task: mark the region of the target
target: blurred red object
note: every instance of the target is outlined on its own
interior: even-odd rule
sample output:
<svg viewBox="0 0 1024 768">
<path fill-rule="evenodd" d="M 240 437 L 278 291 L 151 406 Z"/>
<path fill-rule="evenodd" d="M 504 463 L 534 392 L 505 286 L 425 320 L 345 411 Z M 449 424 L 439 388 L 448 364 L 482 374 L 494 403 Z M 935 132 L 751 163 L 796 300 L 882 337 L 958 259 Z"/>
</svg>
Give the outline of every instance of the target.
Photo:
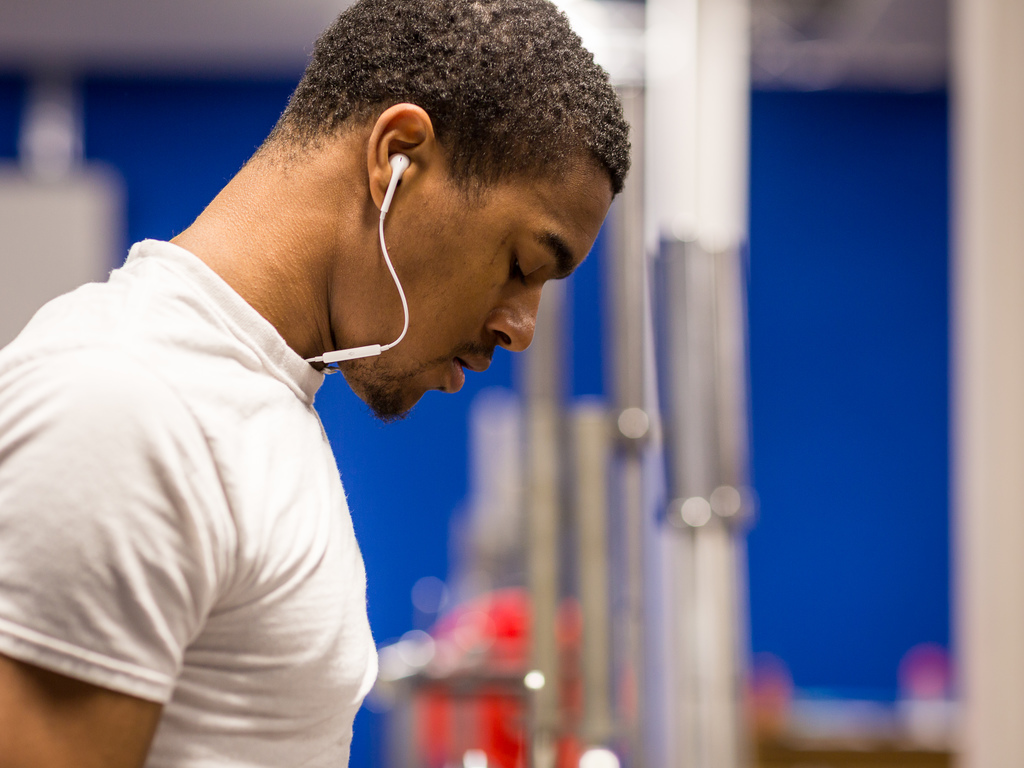
<svg viewBox="0 0 1024 768">
<path fill-rule="evenodd" d="M 903 657 L 898 668 L 898 682 L 901 699 L 944 699 L 949 696 L 951 688 L 951 665 L 949 655 L 945 648 L 935 643 L 923 643 L 912 647 Z"/>
<path fill-rule="evenodd" d="M 750 722 L 758 738 L 775 738 L 783 734 L 788 728 L 794 693 L 794 688 L 791 674 L 784 661 L 771 653 L 759 653 L 754 655 L 747 691 L 747 705 Z"/>
<path fill-rule="evenodd" d="M 438 649 L 436 664 L 414 692 L 414 732 L 419 752 L 429 768 L 461 765 L 468 750 L 478 750 L 486 754 L 488 768 L 519 768 L 527 764 L 525 751 L 529 712 L 527 693 L 522 681 L 529 667 L 531 609 L 528 593 L 521 588 L 500 589 L 454 607 L 438 620 L 431 632 Z M 561 606 L 556 628 L 561 654 L 560 696 L 564 735 L 557 744 L 559 768 L 576 768 L 582 748 L 571 735 L 582 710 L 583 694 L 578 672 L 578 659 L 582 630 L 582 619 L 577 602 L 568 599 Z"/>
</svg>

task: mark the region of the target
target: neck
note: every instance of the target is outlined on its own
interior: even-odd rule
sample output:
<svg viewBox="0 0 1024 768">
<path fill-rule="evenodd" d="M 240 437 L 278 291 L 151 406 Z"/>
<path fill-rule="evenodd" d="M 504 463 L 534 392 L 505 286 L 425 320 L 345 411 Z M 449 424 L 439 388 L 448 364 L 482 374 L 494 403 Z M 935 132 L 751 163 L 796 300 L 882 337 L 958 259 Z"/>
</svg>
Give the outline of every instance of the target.
<svg viewBox="0 0 1024 768">
<path fill-rule="evenodd" d="M 276 328 L 291 348 L 303 357 L 311 357 L 344 345 L 344 339 L 335 339 L 335 332 L 346 335 L 347 324 L 356 323 L 367 297 L 365 273 L 376 260 L 375 230 L 377 211 L 367 191 L 366 172 L 357 160 L 366 155 L 345 146 L 362 138 L 350 135 L 287 159 L 268 151 L 252 159 L 229 183 L 190 227 L 172 241 L 197 255 Z M 331 317 L 331 306 L 345 306 L 352 319 Z M 351 291 L 353 286 L 361 286 L 351 297 L 331 297 L 338 291 Z"/>
</svg>

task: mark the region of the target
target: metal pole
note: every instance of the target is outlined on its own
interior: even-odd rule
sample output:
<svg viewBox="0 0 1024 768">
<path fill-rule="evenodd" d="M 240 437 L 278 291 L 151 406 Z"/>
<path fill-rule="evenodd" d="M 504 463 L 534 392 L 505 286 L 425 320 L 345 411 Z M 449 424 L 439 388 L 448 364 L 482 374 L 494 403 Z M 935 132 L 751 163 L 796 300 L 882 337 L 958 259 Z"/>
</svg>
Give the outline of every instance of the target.
<svg viewBox="0 0 1024 768">
<path fill-rule="evenodd" d="M 747 390 L 742 256 L 746 233 L 748 108 L 749 102 L 749 0 L 647 0 L 648 146 L 658 151 L 648 153 L 646 240 L 649 251 L 661 254 L 656 267 L 659 323 L 658 365 L 669 485 L 664 547 L 667 605 L 674 613 L 667 645 L 674 689 L 668 703 L 672 721 L 670 753 L 675 768 L 736 768 L 749 760 L 739 698 L 746 647 L 744 548 L 742 535 L 747 479 Z"/>
<path fill-rule="evenodd" d="M 594 405 L 577 407 L 573 413 L 575 512 L 579 577 L 579 594 L 583 625 L 581 666 L 583 687 L 584 708 L 580 734 L 584 747 L 610 745 L 614 733 L 611 694 L 611 652 L 610 637 L 608 471 L 611 461 L 611 436 L 606 408 Z"/>
<path fill-rule="evenodd" d="M 1024 473 L 1024 398 L 1024 244 L 1024 92 L 1024 5 L 1018 0 L 957 0 L 953 5 L 955 57 L 953 103 L 955 150 L 955 244 L 953 264 L 954 413 L 953 480 L 957 640 L 963 710 L 962 753 L 956 763 L 964 768 L 1006 768 L 1024 763 L 1024 615 Z"/>
<path fill-rule="evenodd" d="M 746 486 L 745 401 L 745 368 L 742 364 L 743 332 L 726 318 L 742 321 L 742 293 L 732 281 L 739 276 L 737 252 L 709 253 L 695 243 L 665 243 L 659 268 L 663 404 L 671 502 L 665 518 L 675 531 L 672 545 L 675 617 L 672 643 L 677 691 L 674 717 L 678 727 L 673 753 L 678 768 L 716 768 L 743 765 L 748 760 L 741 702 L 746 603 L 740 568 L 744 562 L 742 528 L 750 507 Z"/>
<path fill-rule="evenodd" d="M 627 764 L 633 768 L 641 768 L 645 763 L 645 733 L 646 677 L 644 632 L 645 628 L 645 492 L 641 447 L 649 432 L 650 420 L 645 410 L 645 328 L 646 296 L 643 233 L 643 151 L 644 97 L 642 89 L 635 87 L 619 87 L 625 118 L 631 126 L 633 169 L 626 186 L 613 206 L 610 223 L 614 242 L 611 284 L 611 301 L 613 324 L 614 396 L 620 444 L 617 478 L 623 540 L 624 620 L 619 626 L 617 676 L 620 684 L 617 694 L 617 712 L 626 746 Z"/>
<path fill-rule="evenodd" d="M 559 712 L 559 667 L 556 622 L 559 594 L 560 529 L 561 491 L 560 484 L 562 365 L 565 349 L 562 313 L 565 302 L 564 284 L 550 282 L 543 291 L 533 342 L 527 355 L 525 380 L 526 454 L 524 465 L 527 477 L 525 500 L 527 574 L 532 610 L 531 633 L 531 667 L 544 675 L 544 684 L 532 697 L 531 759 L 533 768 L 554 768 L 556 740 L 560 725 Z"/>
</svg>

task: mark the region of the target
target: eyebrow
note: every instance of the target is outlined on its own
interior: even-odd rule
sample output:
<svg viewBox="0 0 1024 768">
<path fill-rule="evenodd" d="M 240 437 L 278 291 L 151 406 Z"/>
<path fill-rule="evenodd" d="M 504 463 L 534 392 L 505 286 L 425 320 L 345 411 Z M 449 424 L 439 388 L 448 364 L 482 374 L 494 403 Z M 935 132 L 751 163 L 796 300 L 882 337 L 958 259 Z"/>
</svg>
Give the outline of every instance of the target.
<svg viewBox="0 0 1024 768">
<path fill-rule="evenodd" d="M 575 269 L 577 265 L 575 258 L 565 241 L 557 234 L 553 232 L 548 232 L 538 236 L 538 242 L 552 252 L 554 256 L 556 267 L 555 279 L 562 279 L 569 276 Z"/>
</svg>

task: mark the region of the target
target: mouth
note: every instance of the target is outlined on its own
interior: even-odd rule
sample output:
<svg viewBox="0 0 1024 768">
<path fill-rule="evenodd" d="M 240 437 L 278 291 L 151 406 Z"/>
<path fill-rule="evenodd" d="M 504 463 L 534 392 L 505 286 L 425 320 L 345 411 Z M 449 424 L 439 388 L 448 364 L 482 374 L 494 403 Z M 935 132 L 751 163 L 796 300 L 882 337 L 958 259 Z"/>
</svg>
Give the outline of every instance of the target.
<svg viewBox="0 0 1024 768">
<path fill-rule="evenodd" d="M 459 391 L 465 383 L 466 371 L 478 373 L 486 371 L 490 366 L 493 350 L 488 354 L 485 349 L 482 354 L 466 354 L 455 356 L 449 359 L 447 381 L 441 389 L 446 392 L 453 393 Z"/>
<path fill-rule="evenodd" d="M 451 362 L 451 368 L 448 387 L 446 391 L 450 393 L 454 393 L 459 391 L 465 383 L 465 374 L 464 369 L 469 367 L 460 357 L 454 357 Z"/>
<path fill-rule="evenodd" d="M 475 356 L 471 357 L 467 356 L 463 357 L 457 356 L 453 359 L 461 368 L 469 370 L 473 372 L 480 373 L 486 371 L 490 365 L 491 360 L 490 356 Z"/>
</svg>

